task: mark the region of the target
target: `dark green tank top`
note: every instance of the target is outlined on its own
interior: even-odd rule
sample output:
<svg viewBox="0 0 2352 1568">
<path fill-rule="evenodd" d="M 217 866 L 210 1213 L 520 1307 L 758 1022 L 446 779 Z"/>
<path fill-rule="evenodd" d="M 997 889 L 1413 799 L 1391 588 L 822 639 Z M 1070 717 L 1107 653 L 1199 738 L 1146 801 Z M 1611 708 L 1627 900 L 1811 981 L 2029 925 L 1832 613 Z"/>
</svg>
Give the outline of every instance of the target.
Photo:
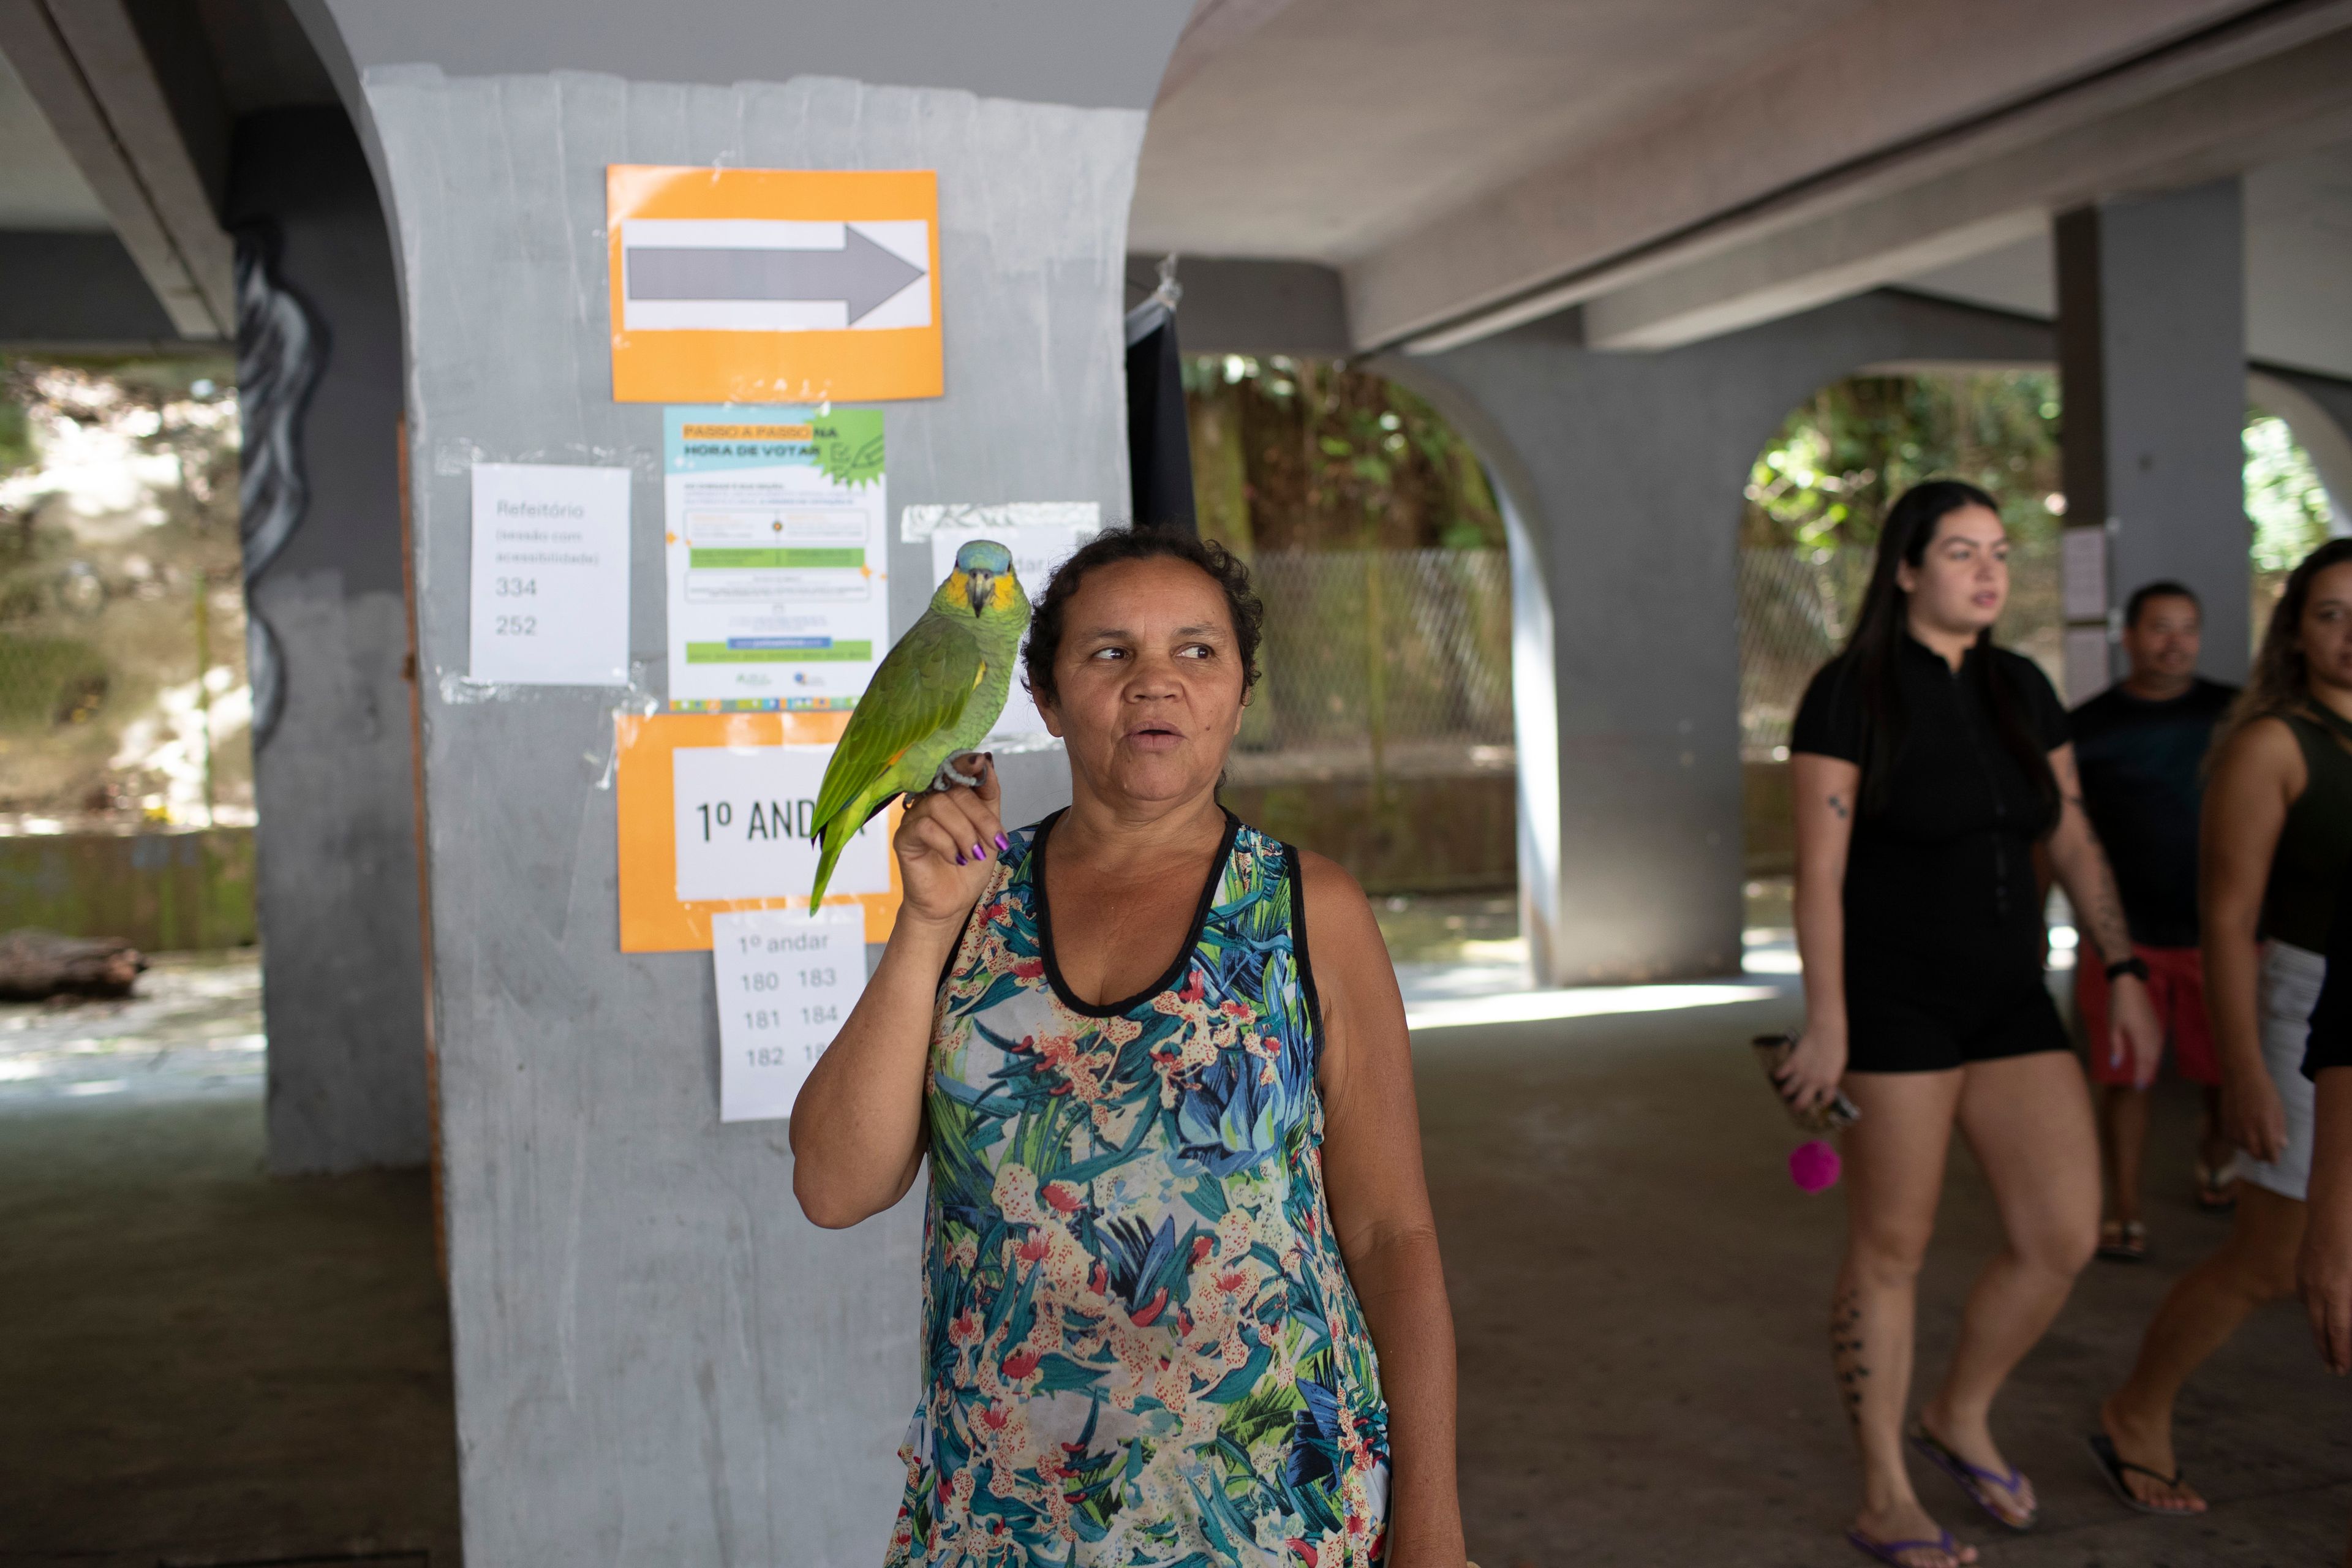
<svg viewBox="0 0 2352 1568">
<path fill-rule="evenodd" d="M 2275 848 L 2261 916 L 2263 934 L 2315 952 L 2326 952 L 2338 896 L 2352 863 L 2352 724 L 2324 709 L 2322 721 L 2296 713 L 2284 716 L 2297 739 L 2306 763 L 2307 784 L 2290 808 Z"/>
</svg>

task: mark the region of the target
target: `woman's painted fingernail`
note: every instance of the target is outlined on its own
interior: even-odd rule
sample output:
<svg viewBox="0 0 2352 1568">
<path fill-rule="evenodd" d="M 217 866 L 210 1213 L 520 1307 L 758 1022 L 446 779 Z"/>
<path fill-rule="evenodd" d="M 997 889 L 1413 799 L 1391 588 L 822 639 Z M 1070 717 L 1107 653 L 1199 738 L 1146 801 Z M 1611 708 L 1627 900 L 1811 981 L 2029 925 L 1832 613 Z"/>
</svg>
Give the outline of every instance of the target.
<svg viewBox="0 0 2352 1568">
<path fill-rule="evenodd" d="M 962 851 L 959 849 L 956 856 L 956 863 L 960 866 L 966 864 L 966 859 Z"/>
<path fill-rule="evenodd" d="M 976 840 L 971 850 L 971 858 L 975 863 L 985 858 L 984 846 Z"/>
<path fill-rule="evenodd" d="M 1010 846 L 1008 837 L 1003 833 L 1000 833 L 995 836 L 994 842 L 1000 851 L 1009 851 Z"/>
</svg>

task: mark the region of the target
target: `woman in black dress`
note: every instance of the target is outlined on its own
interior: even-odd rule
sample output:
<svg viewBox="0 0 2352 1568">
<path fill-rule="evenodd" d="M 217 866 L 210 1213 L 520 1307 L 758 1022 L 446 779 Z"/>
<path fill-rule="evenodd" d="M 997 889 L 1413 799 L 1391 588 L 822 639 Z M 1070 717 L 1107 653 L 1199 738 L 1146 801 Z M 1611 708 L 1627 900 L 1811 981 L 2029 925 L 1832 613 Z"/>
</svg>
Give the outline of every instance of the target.
<svg viewBox="0 0 2352 1568">
<path fill-rule="evenodd" d="M 1850 1229 L 1832 1308 L 1833 1360 L 1860 1452 L 1864 1497 L 1849 1538 L 1864 1552 L 1900 1568 L 1950 1568 L 1976 1558 L 1932 1520 L 1911 1488 L 1903 1456 L 1917 1272 L 1933 1229 L 1950 1135 L 1958 1127 L 1991 1185 L 2008 1240 L 1971 1289 L 1952 1363 L 1908 1432 L 1908 1442 L 2005 1527 L 2029 1528 L 2037 1510 L 2032 1486 L 2000 1457 L 1988 1422 L 2000 1384 L 2054 1317 L 2095 1243 L 2100 1198 L 2096 1136 L 2083 1074 L 2043 980 L 2043 926 L 2031 851 L 2042 840 L 2085 934 L 2080 963 L 2102 963 L 2114 981 L 2111 1038 L 2093 1044 L 2152 1078 L 2161 1041 L 2109 870 L 2082 805 L 2063 704 L 2035 665 L 1990 640 L 2008 592 L 2008 540 L 1991 496 L 1954 480 L 1916 486 L 1891 507 L 1854 637 L 1808 688 L 1791 738 L 1797 843 L 1795 916 L 1806 991 L 1806 1026 L 1781 1080 L 1792 1103 L 1816 1106 L 1843 1087 L 1864 1114 L 1844 1138 Z"/>
</svg>

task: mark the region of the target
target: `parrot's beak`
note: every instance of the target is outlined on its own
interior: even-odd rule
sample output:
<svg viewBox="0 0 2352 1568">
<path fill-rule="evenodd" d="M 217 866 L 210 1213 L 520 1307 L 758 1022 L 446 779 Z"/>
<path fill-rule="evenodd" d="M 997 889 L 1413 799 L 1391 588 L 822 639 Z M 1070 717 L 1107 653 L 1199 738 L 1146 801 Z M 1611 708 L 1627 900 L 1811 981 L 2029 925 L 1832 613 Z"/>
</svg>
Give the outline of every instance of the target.
<svg viewBox="0 0 2352 1568">
<path fill-rule="evenodd" d="M 970 572 L 967 578 L 967 596 L 975 616 L 981 616 L 992 600 L 994 574 L 984 569 L 976 569 Z"/>
</svg>

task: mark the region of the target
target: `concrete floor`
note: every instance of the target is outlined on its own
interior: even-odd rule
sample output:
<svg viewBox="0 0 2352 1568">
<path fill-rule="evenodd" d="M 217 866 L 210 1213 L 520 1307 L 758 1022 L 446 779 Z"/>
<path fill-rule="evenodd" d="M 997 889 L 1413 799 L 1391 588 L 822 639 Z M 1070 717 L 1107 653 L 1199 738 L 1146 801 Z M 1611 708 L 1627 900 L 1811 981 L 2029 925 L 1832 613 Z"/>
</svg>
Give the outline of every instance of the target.
<svg viewBox="0 0 2352 1568">
<path fill-rule="evenodd" d="M 1767 1099 L 1744 1041 L 1794 1018 L 1786 980 L 1762 998 L 1667 1011 L 1424 1029 L 1416 1038 L 1426 1142 L 1462 1342 L 1464 1488 L 1473 1555 L 1488 1568 L 1578 1563 L 1798 1565 L 1862 1562 L 1840 1538 L 1853 1499 L 1847 1437 L 1830 1392 L 1821 1326 L 1842 1220 L 1837 1195 L 1801 1196 L 1781 1163 L 1796 1138 Z M 0 1564 L 302 1566 L 358 1559 L 404 1568 L 458 1562 L 446 1312 L 433 1271 L 428 1195 L 421 1173 L 278 1182 L 261 1174 L 260 1101 L 206 1065 L 176 1097 L 140 1086 L 115 1092 L 7 1099 L 0 1121 Z M 2092 1267 L 2056 1330 L 2021 1370 L 1999 1427 L 2045 1497 L 2047 1523 L 2032 1537 L 1991 1539 L 1940 1476 L 1919 1476 L 1923 1495 L 1994 1564 L 2248 1567 L 2340 1562 L 2352 1502 L 2352 1388 L 2322 1377 L 2297 1309 L 2273 1308 L 2210 1365 L 2184 1402 L 2183 1458 L 2220 1507 L 2203 1521 L 2147 1520 L 2119 1510 L 2093 1474 L 2080 1440 L 2168 1281 L 2222 1234 L 2186 1202 L 2190 1101 L 2174 1093 L 2160 1106 L 2152 1264 Z M 1923 1295 L 1923 1366 L 1938 1364 L 1968 1274 L 1996 1243 L 1989 1203 L 1961 1154 Z"/>
<path fill-rule="evenodd" d="M 1864 1562 L 1842 1539 L 1854 1502 L 1849 1439 L 1831 1391 L 1823 1324 L 1843 1219 L 1838 1192 L 1807 1199 L 1788 1180 L 1784 1157 L 1800 1139 L 1769 1099 L 1746 1043 L 1749 1034 L 1794 1022 L 1797 1005 L 1787 997 L 1682 1012 L 1423 1032 L 1416 1039 L 1424 1136 L 1461 1347 L 1463 1488 L 1472 1555 L 1487 1568 L 1578 1563 L 1799 1565 Z M 1924 1500 L 1990 1564 L 2234 1568 L 2342 1562 L 2352 1508 L 2352 1388 L 2323 1375 L 2298 1306 L 2270 1308 L 2210 1363 L 2184 1396 L 2179 1447 L 2186 1468 L 2217 1506 L 2200 1521 L 2127 1514 L 2106 1493 L 2082 1445 L 2101 1394 L 2126 1372 L 2141 1330 L 2169 1280 L 2219 1241 L 2226 1223 L 2198 1214 L 2187 1199 L 2193 1100 L 2168 1092 L 2158 1119 L 2148 1265 L 2093 1264 L 2053 1331 L 2021 1367 L 1995 1418 L 2011 1458 L 2037 1480 L 2045 1522 L 2032 1536 L 1994 1538 L 1941 1475 L 1914 1472 Z M 1991 1205 L 1966 1154 L 1956 1154 L 1938 1234 L 1922 1289 L 1920 1366 L 1940 1370 L 1967 1279 L 1998 1244 Z"/>
<path fill-rule="evenodd" d="M 261 1100 L 248 1090 L 8 1100 L 0 1111 L 0 1563 L 151 1568 L 267 1563 L 279 1568 L 362 1559 L 383 1568 L 457 1563 L 456 1458 L 446 1310 L 435 1269 L 428 1196 L 422 1172 L 277 1181 L 262 1173 Z"/>
</svg>

